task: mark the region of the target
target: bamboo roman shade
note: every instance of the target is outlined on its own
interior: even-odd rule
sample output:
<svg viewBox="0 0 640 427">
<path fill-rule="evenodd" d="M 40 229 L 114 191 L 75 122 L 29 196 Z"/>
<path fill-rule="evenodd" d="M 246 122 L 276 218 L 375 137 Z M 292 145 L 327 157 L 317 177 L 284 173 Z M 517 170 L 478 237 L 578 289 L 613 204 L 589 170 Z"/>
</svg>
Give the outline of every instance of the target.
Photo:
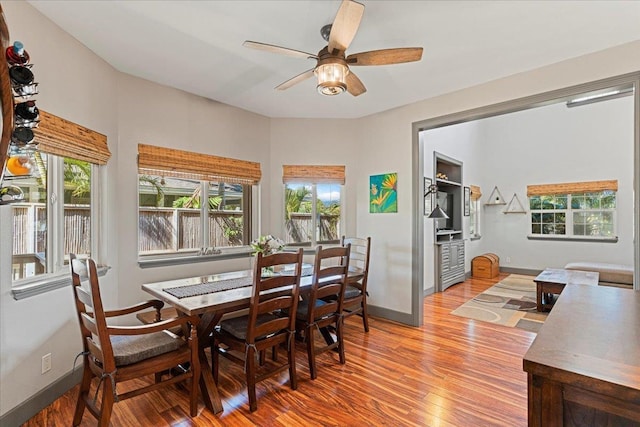
<svg viewBox="0 0 640 427">
<path fill-rule="evenodd" d="M 481 190 L 479 186 L 471 185 L 470 186 L 471 193 L 470 197 L 472 201 L 475 201 L 480 199 L 482 195 Z"/>
<path fill-rule="evenodd" d="M 49 154 L 81 160 L 100 165 L 106 164 L 109 159 L 111 154 L 108 148 L 106 136 L 97 132 L 56 116 L 45 111 L 39 109 L 40 119 L 39 127 L 34 129 L 34 142 L 38 144 L 38 150 Z"/>
<path fill-rule="evenodd" d="M 142 144 L 138 144 L 138 168 L 140 174 L 167 176 L 208 181 L 218 181 L 253 185 L 259 183 L 261 176 L 261 170 L 260 163 L 191 152 Z"/>
<path fill-rule="evenodd" d="M 606 180 L 604 181 L 578 182 L 572 183 L 553 184 L 533 185 L 527 186 L 527 197 L 543 195 L 566 194 L 576 194 L 605 191 L 618 191 L 618 180 Z"/>
<path fill-rule="evenodd" d="M 301 182 L 317 184 L 315 183 L 334 183 L 344 185 L 345 183 L 345 166 L 333 165 L 335 166 L 325 165 L 320 166 L 316 165 L 283 165 L 283 183 Z"/>
</svg>

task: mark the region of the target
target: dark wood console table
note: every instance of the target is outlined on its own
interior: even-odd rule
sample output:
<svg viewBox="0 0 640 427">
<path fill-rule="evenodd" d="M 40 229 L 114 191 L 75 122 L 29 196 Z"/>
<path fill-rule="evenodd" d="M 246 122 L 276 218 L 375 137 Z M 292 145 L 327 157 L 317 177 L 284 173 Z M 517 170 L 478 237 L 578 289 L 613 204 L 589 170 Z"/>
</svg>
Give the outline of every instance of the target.
<svg viewBox="0 0 640 427">
<path fill-rule="evenodd" d="M 528 374 L 528 426 L 640 426 L 640 291 L 602 286 L 567 286 L 524 357 L 523 368 Z"/>
</svg>

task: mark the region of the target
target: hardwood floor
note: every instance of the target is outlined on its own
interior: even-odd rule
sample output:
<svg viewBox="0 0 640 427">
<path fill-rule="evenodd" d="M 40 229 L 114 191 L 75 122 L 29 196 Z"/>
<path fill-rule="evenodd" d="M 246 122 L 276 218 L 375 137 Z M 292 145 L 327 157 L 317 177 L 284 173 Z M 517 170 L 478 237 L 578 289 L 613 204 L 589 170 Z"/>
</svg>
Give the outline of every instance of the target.
<svg viewBox="0 0 640 427">
<path fill-rule="evenodd" d="M 112 422 L 114 426 L 219 426 L 223 425 L 316 426 L 367 426 L 382 425 L 405 426 L 525 426 L 527 422 L 527 392 L 526 375 L 522 368 L 522 357 L 535 337 L 535 333 L 454 316 L 449 313 L 466 301 L 494 284 L 497 280 L 472 279 L 424 299 L 424 327 L 413 328 L 374 318 L 370 319 L 370 333 L 364 334 L 360 317 L 352 316 L 347 320 L 345 328 L 347 363 L 341 366 L 337 361 L 338 355 L 326 353 L 318 357 L 318 379 L 310 381 L 304 345 L 298 344 L 298 390 L 292 391 L 288 384 L 286 373 L 258 384 L 258 410 L 250 414 L 242 369 L 221 357 L 220 382 L 224 412 L 218 416 L 213 415 L 200 403 L 198 417 L 189 418 L 189 400 L 185 391 L 177 387 L 154 392 L 115 404 Z M 26 427 L 71 425 L 77 391 L 75 387 L 27 422 Z M 86 411 L 81 426 L 95 426 L 95 419 Z"/>
</svg>

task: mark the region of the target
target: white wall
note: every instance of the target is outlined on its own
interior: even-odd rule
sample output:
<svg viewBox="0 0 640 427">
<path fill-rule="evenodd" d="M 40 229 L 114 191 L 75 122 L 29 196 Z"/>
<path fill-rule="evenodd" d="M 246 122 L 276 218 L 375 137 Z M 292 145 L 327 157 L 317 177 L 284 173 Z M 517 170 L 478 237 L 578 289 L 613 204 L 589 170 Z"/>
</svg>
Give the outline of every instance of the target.
<svg viewBox="0 0 640 427">
<path fill-rule="evenodd" d="M 3 205 L 0 209 L 2 233 L 0 259 L 0 416 L 71 370 L 74 357 L 81 349 L 79 328 L 70 288 L 60 289 L 20 301 L 13 300 L 11 293 L 11 240 L 5 237 L 11 234 L 11 208 Z M 117 150 L 116 83 L 116 73 L 111 67 L 36 11 L 27 2 L 3 2 L 2 6 L 9 26 L 12 40 L 21 40 L 32 57 L 34 77 L 40 84 L 36 99 L 38 107 L 107 135 L 109 147 L 112 152 Z M 106 301 L 115 302 L 117 295 L 112 274 L 104 278 L 107 285 L 105 295 Z M 52 370 L 41 376 L 41 357 L 47 353 L 52 353 Z M 105 175 L 108 187 L 114 185 L 117 166 L 112 162 L 106 167 Z M 104 226 L 113 231 L 113 215 L 107 215 Z M 111 254 L 117 242 L 112 241 L 110 246 L 102 247 Z M 106 193 L 103 201 L 107 202 L 111 199 Z"/>
<path fill-rule="evenodd" d="M 102 195 L 103 215 L 102 220 L 103 238 L 100 244 L 101 260 L 111 266 L 109 273 L 100 280 L 106 307 L 125 306 L 150 297 L 139 289 L 144 282 L 208 274 L 229 269 L 249 268 L 249 258 L 236 260 L 147 269 L 141 269 L 137 262 L 137 143 L 145 143 L 255 161 L 262 163 L 263 178 L 260 205 L 269 207 L 270 193 L 270 120 L 262 116 L 119 73 L 41 15 L 26 2 L 4 2 L 3 7 L 13 40 L 23 41 L 33 60 L 36 80 L 40 82 L 40 93 L 36 99 L 40 108 L 107 135 L 112 157 L 103 171 L 106 191 Z M 0 239 L 0 289 L 2 297 L 0 304 L 0 416 L 69 372 L 75 356 L 81 349 L 80 335 L 71 290 L 64 288 L 19 301 L 12 300 L 11 291 L 11 239 Z M 3 206 L 0 210 L 0 225 L 3 237 L 11 234 L 11 207 Z M 41 356 L 47 353 L 52 353 L 52 369 L 45 375 L 40 374 Z M 262 216 L 263 223 L 269 220 L 269 209 L 264 209 Z"/>
<path fill-rule="evenodd" d="M 306 164 L 313 165 L 345 165 L 346 177 L 342 205 L 345 214 L 341 232 L 351 236 L 356 234 L 356 195 L 360 190 L 363 177 L 359 174 L 360 156 L 360 140 L 359 129 L 355 120 L 337 119 L 316 120 L 310 119 L 271 119 L 271 168 L 269 172 L 271 185 L 271 196 L 263 207 L 270 212 L 271 221 L 264 225 L 266 231 L 281 236 L 285 235 L 283 211 L 284 201 L 284 185 L 282 181 L 282 166 Z"/>
<path fill-rule="evenodd" d="M 412 213 L 414 209 L 420 210 L 423 206 L 413 206 L 412 194 L 421 192 L 422 184 L 412 182 L 412 123 L 545 92 L 640 70 L 640 40 L 603 51 L 587 55 L 419 102 L 382 113 L 369 116 L 359 120 L 363 134 L 362 143 L 368 153 L 368 158 L 363 158 L 361 173 L 367 175 L 387 171 L 398 171 L 399 177 L 398 205 L 400 210 L 393 218 L 380 215 L 370 215 L 366 209 L 368 201 L 366 193 L 359 193 L 357 200 L 358 215 L 357 220 L 358 234 L 372 236 L 377 248 L 372 253 L 374 257 L 371 264 L 369 283 L 371 302 L 401 313 L 410 313 L 412 300 L 412 257 L 415 252 L 412 246 Z"/>
<path fill-rule="evenodd" d="M 107 262 L 117 261 L 118 305 L 131 304 L 150 297 L 140 289 L 142 283 L 211 274 L 229 269 L 244 269 L 250 266 L 248 258 L 234 260 L 142 269 L 138 266 L 137 245 L 138 219 L 137 180 L 137 144 L 142 143 L 252 161 L 261 162 L 262 174 L 260 203 L 263 207 L 263 221 L 268 221 L 270 201 L 270 123 L 268 118 L 127 75 L 118 74 L 118 127 L 117 160 L 118 174 L 116 187 L 107 191 L 116 193 L 117 200 L 107 214 L 114 217 L 117 224 L 114 235 L 119 241 L 116 249 L 108 254 Z"/>
<path fill-rule="evenodd" d="M 419 136 L 419 143 L 423 145 L 424 159 L 424 176 L 434 179 L 434 152 L 438 152 L 463 163 L 463 170 L 462 182 L 464 186 L 475 185 L 480 185 L 481 164 L 478 159 L 484 146 L 479 134 L 479 121 L 474 121 L 450 126 L 443 127 L 421 132 Z M 436 256 L 434 242 L 435 233 L 434 228 L 434 221 L 424 216 L 424 292 L 433 292 L 435 281 L 435 268 Z M 470 256 L 478 251 L 476 249 L 479 245 L 479 241 L 469 241 L 469 217 L 463 216 L 462 226 L 463 236 L 465 240 L 465 271 L 470 271 Z"/>
<path fill-rule="evenodd" d="M 496 253 L 500 258 L 502 266 L 528 269 L 561 268 L 568 262 L 585 260 L 633 265 L 633 97 L 628 97 L 568 109 L 563 103 L 481 120 L 479 124 L 483 149 L 477 159 L 482 171 L 481 185 L 485 195 L 481 202 L 486 203 L 490 191 L 497 185 L 506 201 L 510 201 L 515 192 L 527 211 L 526 185 L 617 179 L 619 184 L 617 207 L 618 243 L 609 243 L 527 240 L 530 224 L 528 214 L 503 214 L 504 206 L 483 206 L 482 251 Z"/>
<path fill-rule="evenodd" d="M 582 260 L 633 265 L 633 97 L 627 97 L 569 109 L 562 103 L 426 131 L 420 134 L 421 143 L 425 143 L 425 176 L 433 176 L 433 151 L 437 151 L 464 162 L 464 185 L 480 185 L 483 192 L 481 203 L 481 240 L 466 242 L 466 271 L 470 271 L 470 262 L 474 256 L 487 252 L 497 253 L 503 267 L 539 270 L 547 267 L 562 268 L 567 262 Z M 494 187 L 498 187 L 506 202 L 511 202 L 514 192 L 527 211 L 526 185 L 601 180 L 617 179 L 619 183 L 617 220 L 619 241 L 615 243 L 528 240 L 529 214 L 504 214 L 505 205 L 485 206 Z M 433 265 L 434 261 L 433 224 L 425 218 L 425 290 L 433 287 Z M 468 217 L 464 217 L 463 230 L 467 239 Z"/>
<path fill-rule="evenodd" d="M 277 228 L 280 224 L 278 206 L 282 206 L 280 177 L 281 164 L 316 160 L 347 165 L 347 229 L 349 233 L 373 237 L 370 281 L 371 304 L 401 313 L 411 313 L 412 211 L 423 206 L 413 206 L 412 196 L 417 189 L 412 176 L 412 123 L 422 120 L 614 75 L 640 70 L 640 41 L 467 89 L 354 121 L 272 120 L 118 73 L 38 13 L 27 2 L 2 2 L 12 38 L 23 40 L 35 63 L 34 72 L 42 87 L 38 102 L 39 107 L 105 134 L 113 157 L 105 168 L 106 190 L 103 195 L 104 215 L 103 220 L 104 236 L 101 249 L 112 270 L 102 279 L 108 303 L 127 304 L 147 297 L 139 289 L 143 282 L 201 274 L 248 265 L 247 261 L 199 264 L 141 270 L 136 264 L 136 144 L 141 142 L 260 161 L 264 170 L 261 197 L 263 227 Z M 74 357 L 81 347 L 70 289 L 61 289 L 21 301 L 13 300 L 10 293 L 10 239 L 0 239 L 0 416 L 69 372 Z M 386 172 L 398 172 L 398 213 L 371 215 L 368 211 L 368 176 Z M 40 376 L 40 357 L 47 352 L 52 352 L 53 369 L 48 373 Z M 4 237 L 8 231 L 8 208 L 3 206 L 0 210 L 0 228 Z M 337 151 L 329 155 L 324 150 L 327 146 Z"/>
</svg>

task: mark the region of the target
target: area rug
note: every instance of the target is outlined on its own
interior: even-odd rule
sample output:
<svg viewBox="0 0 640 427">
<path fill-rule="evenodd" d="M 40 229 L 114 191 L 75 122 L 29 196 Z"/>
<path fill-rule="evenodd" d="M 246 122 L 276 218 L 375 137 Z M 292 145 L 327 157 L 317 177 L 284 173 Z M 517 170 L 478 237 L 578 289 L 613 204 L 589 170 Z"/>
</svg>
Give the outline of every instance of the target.
<svg viewBox="0 0 640 427">
<path fill-rule="evenodd" d="M 533 276 L 511 274 L 498 283 L 465 303 L 450 313 L 455 315 L 511 327 L 515 327 L 534 332 L 538 331 L 549 313 L 540 313 L 536 311 L 536 286 Z"/>
</svg>

